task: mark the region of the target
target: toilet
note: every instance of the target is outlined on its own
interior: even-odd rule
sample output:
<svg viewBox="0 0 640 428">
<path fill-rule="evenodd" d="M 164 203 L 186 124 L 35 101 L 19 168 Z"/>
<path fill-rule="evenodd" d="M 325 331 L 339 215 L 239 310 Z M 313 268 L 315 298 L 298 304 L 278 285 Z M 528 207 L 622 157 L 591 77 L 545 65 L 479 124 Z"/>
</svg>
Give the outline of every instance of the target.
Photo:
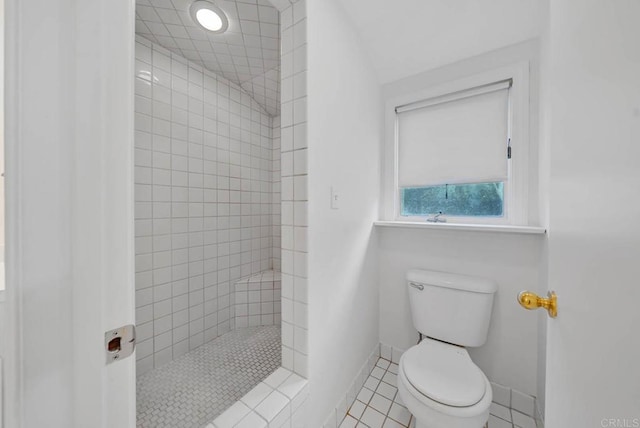
<svg viewBox="0 0 640 428">
<path fill-rule="evenodd" d="M 492 396 L 491 386 L 486 376 L 471 359 L 465 347 L 480 347 L 486 342 L 492 310 L 494 295 L 497 289 L 496 283 L 487 279 L 427 270 L 410 270 L 406 277 L 413 324 L 424 338 L 416 345 L 407 350 L 400 359 L 398 374 L 398 391 L 403 402 L 416 419 L 416 428 L 482 428 L 487 424 Z"/>
</svg>

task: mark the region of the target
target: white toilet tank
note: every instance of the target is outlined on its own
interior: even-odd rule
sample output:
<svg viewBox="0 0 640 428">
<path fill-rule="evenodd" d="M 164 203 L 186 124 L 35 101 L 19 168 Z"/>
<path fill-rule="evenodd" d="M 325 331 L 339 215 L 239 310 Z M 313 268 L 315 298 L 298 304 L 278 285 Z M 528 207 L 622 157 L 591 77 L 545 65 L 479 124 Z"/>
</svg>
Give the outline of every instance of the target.
<svg viewBox="0 0 640 428">
<path fill-rule="evenodd" d="M 474 347 L 482 346 L 486 341 L 492 310 L 494 295 L 497 289 L 497 284 L 493 281 L 486 279 L 436 271 L 420 270 L 410 270 L 407 274 L 407 284 L 413 323 L 416 329 L 425 336 L 461 346 Z"/>
</svg>

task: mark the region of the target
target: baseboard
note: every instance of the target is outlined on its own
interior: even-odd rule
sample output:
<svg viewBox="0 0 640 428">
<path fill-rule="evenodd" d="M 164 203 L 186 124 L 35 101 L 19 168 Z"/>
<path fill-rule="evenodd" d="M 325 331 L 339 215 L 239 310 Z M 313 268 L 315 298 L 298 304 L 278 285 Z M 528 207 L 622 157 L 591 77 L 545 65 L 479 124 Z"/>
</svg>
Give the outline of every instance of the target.
<svg viewBox="0 0 640 428">
<path fill-rule="evenodd" d="M 380 346 L 380 357 L 399 365 L 399 361 L 402 354 L 407 350 L 396 348 L 392 346 L 381 343 Z"/>
<path fill-rule="evenodd" d="M 342 394 L 335 407 L 328 416 L 323 426 L 325 428 L 337 428 L 345 417 L 349 409 L 349 407 L 354 401 L 356 397 L 381 355 L 381 347 L 378 343 L 373 349 L 352 382 L 350 386 L 344 394 Z"/>
</svg>

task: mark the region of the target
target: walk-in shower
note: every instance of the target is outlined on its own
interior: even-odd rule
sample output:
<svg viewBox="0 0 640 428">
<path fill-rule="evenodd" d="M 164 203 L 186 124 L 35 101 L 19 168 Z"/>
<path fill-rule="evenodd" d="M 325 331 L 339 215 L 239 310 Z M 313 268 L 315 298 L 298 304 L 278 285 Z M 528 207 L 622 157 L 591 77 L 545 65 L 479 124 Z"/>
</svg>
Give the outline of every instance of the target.
<svg viewBox="0 0 640 428">
<path fill-rule="evenodd" d="M 280 39 L 278 11 L 265 0 L 210 2 L 215 12 L 223 14 L 228 26 L 225 31 L 208 31 L 196 22 L 191 0 L 138 0 L 136 6 L 135 126 L 136 322 L 138 330 L 137 359 L 137 402 L 139 427 L 203 427 L 277 368 L 281 362 L 280 317 Z"/>
</svg>

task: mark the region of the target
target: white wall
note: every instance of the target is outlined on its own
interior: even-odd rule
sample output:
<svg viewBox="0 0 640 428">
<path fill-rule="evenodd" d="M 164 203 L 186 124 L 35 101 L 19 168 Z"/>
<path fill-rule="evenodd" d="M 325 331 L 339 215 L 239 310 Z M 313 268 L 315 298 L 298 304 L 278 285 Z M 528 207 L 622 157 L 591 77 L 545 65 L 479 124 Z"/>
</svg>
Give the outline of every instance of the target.
<svg viewBox="0 0 640 428">
<path fill-rule="evenodd" d="M 640 47 L 640 2 L 633 0 L 606 2 L 595 0 L 551 2 L 548 51 L 551 97 L 546 107 L 551 112 L 550 178 L 549 287 L 558 291 L 558 317 L 547 322 L 546 426 L 550 428 L 636 426 L 640 423 L 640 344 L 638 303 L 640 299 L 638 251 L 640 244 L 640 203 L 637 197 L 640 186 Z"/>
<path fill-rule="evenodd" d="M 310 402 L 307 427 L 319 427 L 346 391 L 378 341 L 378 287 L 376 263 L 376 240 L 372 230 L 372 222 L 377 218 L 379 195 L 381 123 L 381 104 L 380 91 L 373 70 L 356 33 L 336 0 L 308 0 L 308 50 L 309 200 L 309 368 Z M 330 189 L 333 185 L 340 193 L 340 210 L 330 209 Z"/>
<path fill-rule="evenodd" d="M 217 337 L 233 328 L 233 287 L 237 279 L 272 268 L 273 234 L 276 230 L 273 213 L 275 209 L 273 171 L 272 119 L 249 94 L 237 85 L 139 36 L 136 45 L 136 99 L 135 171 L 136 267 L 137 366 L 139 374 L 165 363 Z M 249 315 L 260 315 L 254 309 Z"/>
<path fill-rule="evenodd" d="M 459 0 L 452 2 L 436 0 L 405 0 L 399 1 L 377 0 L 340 0 L 357 28 L 370 54 L 381 82 L 387 83 L 476 55 L 536 37 L 538 33 L 538 18 L 539 0 L 493 0 L 489 1 Z"/>
<path fill-rule="evenodd" d="M 474 360 L 491 380 L 534 396 L 537 394 L 538 315 L 523 310 L 516 301 L 517 292 L 527 289 L 541 292 L 544 287 L 539 278 L 541 263 L 545 256 L 544 243 L 546 238 L 541 235 L 534 236 L 454 231 L 382 229 L 379 238 L 380 318 L 380 337 L 382 343 L 405 349 L 416 343 L 417 334 L 412 325 L 404 277 L 407 269 L 418 268 L 431 269 L 487 277 L 495 280 L 499 283 L 488 341 L 484 347 L 470 350 Z M 531 224 L 538 224 L 541 220 L 537 198 L 539 185 L 537 171 L 538 163 L 538 42 L 528 41 L 404 79 L 384 86 L 384 98 L 390 99 L 475 74 L 525 61 L 530 62 L 530 187 Z"/>
</svg>

